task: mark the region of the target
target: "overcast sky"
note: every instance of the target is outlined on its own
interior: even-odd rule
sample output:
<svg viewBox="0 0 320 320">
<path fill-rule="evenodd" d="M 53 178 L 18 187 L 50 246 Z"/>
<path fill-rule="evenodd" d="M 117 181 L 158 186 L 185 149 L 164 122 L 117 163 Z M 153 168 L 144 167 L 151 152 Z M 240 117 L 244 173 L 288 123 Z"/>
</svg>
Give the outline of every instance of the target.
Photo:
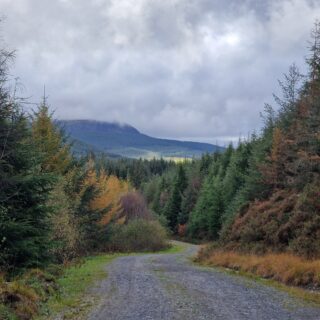
<svg viewBox="0 0 320 320">
<path fill-rule="evenodd" d="M 12 72 L 23 84 L 23 95 L 31 97 L 29 101 L 38 102 L 42 96 L 44 83 L 50 104 L 56 111 L 56 117 L 63 119 L 93 119 L 129 123 L 143 132 L 154 136 L 224 143 L 241 135 L 245 135 L 261 126 L 260 114 L 266 102 L 272 102 L 272 92 L 277 92 L 277 81 L 294 61 L 303 71 L 307 43 L 314 20 L 320 17 L 320 0 L 227 0 L 25 0 L 0 0 L 0 15 L 5 17 L 1 27 L 1 35 L 6 46 L 16 50 L 16 62 Z"/>
</svg>

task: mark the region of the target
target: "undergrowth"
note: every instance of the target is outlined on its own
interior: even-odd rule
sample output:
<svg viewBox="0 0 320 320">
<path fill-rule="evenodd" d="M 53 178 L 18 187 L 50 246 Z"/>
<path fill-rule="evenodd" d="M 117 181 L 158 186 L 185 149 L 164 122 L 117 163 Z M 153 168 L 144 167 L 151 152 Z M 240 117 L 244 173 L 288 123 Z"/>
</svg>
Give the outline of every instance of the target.
<svg viewBox="0 0 320 320">
<path fill-rule="evenodd" d="M 49 320 L 53 315 L 62 314 L 66 318 L 71 319 L 78 315 L 87 311 L 94 301 L 95 297 L 87 295 L 85 296 L 87 288 L 91 286 L 94 282 L 106 277 L 106 270 L 105 266 L 117 257 L 129 254 L 100 254 L 102 255 L 92 256 L 76 261 L 64 267 L 55 265 L 49 266 L 45 271 L 38 269 L 32 269 L 18 277 L 10 279 L 6 279 L 4 275 L 0 275 L 0 320 L 29 320 L 33 319 L 42 320 Z M 158 252 L 160 254 L 172 254 L 180 252 L 184 250 L 184 246 L 180 244 L 175 243 Z"/>
</svg>

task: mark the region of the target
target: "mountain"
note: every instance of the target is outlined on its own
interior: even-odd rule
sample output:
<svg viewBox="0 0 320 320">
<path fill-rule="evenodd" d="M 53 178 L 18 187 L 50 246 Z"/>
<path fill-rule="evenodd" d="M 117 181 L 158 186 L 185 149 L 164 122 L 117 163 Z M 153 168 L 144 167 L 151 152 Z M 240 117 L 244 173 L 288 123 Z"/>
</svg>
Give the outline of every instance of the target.
<svg viewBox="0 0 320 320">
<path fill-rule="evenodd" d="M 221 151 L 225 148 L 206 143 L 193 142 L 154 138 L 139 132 L 137 129 L 129 125 L 122 125 L 117 123 L 113 123 L 89 120 L 59 120 L 58 123 L 61 126 L 74 142 L 74 149 L 76 153 L 84 153 L 90 150 L 96 153 L 106 153 L 111 157 L 150 158 L 156 157 L 173 158 L 184 158 L 199 157 L 204 153 L 217 151 Z"/>
</svg>

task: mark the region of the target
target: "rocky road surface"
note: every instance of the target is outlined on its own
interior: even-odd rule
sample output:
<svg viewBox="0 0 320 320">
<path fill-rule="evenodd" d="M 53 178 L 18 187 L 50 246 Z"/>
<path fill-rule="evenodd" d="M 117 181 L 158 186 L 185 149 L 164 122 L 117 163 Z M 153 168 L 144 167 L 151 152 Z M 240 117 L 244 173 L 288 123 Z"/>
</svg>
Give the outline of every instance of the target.
<svg viewBox="0 0 320 320">
<path fill-rule="evenodd" d="M 200 267 L 192 263 L 190 259 L 197 251 L 197 246 L 186 244 L 181 244 L 186 248 L 183 252 L 175 254 L 158 254 L 134 255 L 118 258 L 107 266 L 108 276 L 94 291 L 101 298 L 101 302 L 91 313 L 88 317 L 89 320 L 179 320 L 199 320 L 203 319 L 224 320 L 320 320 L 320 308 L 309 305 L 302 301 L 291 297 L 286 293 L 243 277 L 229 274 L 215 269 Z"/>
</svg>

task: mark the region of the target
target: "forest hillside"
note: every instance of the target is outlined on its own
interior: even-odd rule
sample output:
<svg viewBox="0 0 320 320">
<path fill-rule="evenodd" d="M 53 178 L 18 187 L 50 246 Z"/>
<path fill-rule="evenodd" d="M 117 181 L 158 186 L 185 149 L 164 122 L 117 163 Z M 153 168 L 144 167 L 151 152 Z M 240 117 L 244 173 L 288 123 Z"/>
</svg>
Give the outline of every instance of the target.
<svg viewBox="0 0 320 320">
<path fill-rule="evenodd" d="M 200 159 L 191 159 L 177 163 L 160 158 L 147 159 L 112 158 L 94 150 L 81 156 L 74 154 L 69 138 L 57 123 L 46 95 L 31 114 L 26 111 L 25 99 L 19 97 L 9 75 L 15 54 L 3 48 L 0 52 L 0 319 L 33 319 L 45 309 L 44 305 L 53 296 L 58 297 L 61 293 L 58 278 L 93 255 L 120 252 L 154 252 L 170 248 L 168 237 L 197 242 L 211 243 L 198 256 L 198 262 L 247 271 L 290 284 L 320 288 L 319 274 L 320 244 L 320 24 L 316 22 L 312 35 L 312 44 L 307 55 L 308 74 L 301 74 L 296 65 L 292 65 L 280 84 L 282 96 L 275 96 L 276 108 L 266 104 L 263 129 L 235 146 L 231 144 L 224 150 L 202 154 Z M 202 145 L 199 152 L 212 146 Z M 137 134 L 134 128 L 126 128 L 132 133 Z"/>
<path fill-rule="evenodd" d="M 236 148 L 231 144 L 223 153 L 207 154 L 199 160 L 177 166 L 175 170 L 155 177 L 143 185 L 144 194 L 152 209 L 165 217 L 172 232 L 193 239 L 201 239 L 218 241 L 219 245 L 227 249 L 250 253 L 281 252 L 288 252 L 311 258 L 320 258 L 320 96 L 320 35 L 319 24 L 315 25 L 313 32 L 312 44 L 307 56 L 308 73 L 302 76 L 296 65 L 292 65 L 284 78 L 279 82 L 282 92 L 282 96 L 275 96 L 276 108 L 266 105 L 264 116 L 264 125 L 261 134 L 255 133 L 247 140 L 241 140 Z"/>
</svg>

